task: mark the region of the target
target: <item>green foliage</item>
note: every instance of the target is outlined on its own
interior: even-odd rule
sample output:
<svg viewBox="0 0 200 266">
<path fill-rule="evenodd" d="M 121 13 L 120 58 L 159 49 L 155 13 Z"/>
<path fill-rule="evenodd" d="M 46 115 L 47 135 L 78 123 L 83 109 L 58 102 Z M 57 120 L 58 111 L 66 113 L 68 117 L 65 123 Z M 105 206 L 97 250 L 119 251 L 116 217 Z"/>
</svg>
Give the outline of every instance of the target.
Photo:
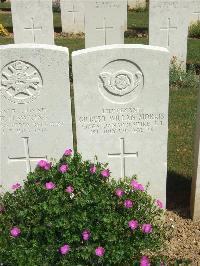
<svg viewBox="0 0 200 266">
<path fill-rule="evenodd" d="M 157 252 L 162 245 L 165 237 L 163 222 L 163 210 L 158 207 L 153 199 L 148 195 L 146 191 L 134 190 L 130 185 L 130 180 L 121 181 L 117 182 L 112 179 L 109 183 L 107 178 L 103 177 L 101 172 L 106 166 L 96 162 L 96 172 L 93 174 L 90 173 L 91 162 L 87 161 L 82 161 L 81 157 L 78 153 L 73 156 L 63 156 L 59 162 L 55 164 L 48 170 L 44 170 L 38 166 L 34 173 L 30 173 L 22 188 L 17 189 L 13 193 L 7 192 L 0 199 L 1 206 L 0 217 L 0 262 L 7 266 L 20 265 L 32 266 L 63 265 L 139 265 L 139 261 L 142 255 L 147 251 L 152 251 Z M 153 231 L 148 234 L 143 233 L 141 227 L 143 223 L 152 225 Z M 59 253 L 59 248 L 67 243 L 71 249 L 68 254 L 63 255 Z M 140 226 L 136 230 L 131 230 L 128 225 L 129 220 L 137 220 Z M 95 255 L 95 249 L 99 246 L 105 247 L 105 253 L 103 257 L 99 257 Z M 19 227 L 22 233 L 17 237 L 11 236 L 10 231 L 14 227 Z M 91 232 L 91 236 L 89 240 L 83 241 L 81 234 L 86 229 Z M 131 199 L 134 203 L 133 207 L 128 209 L 123 206 L 126 199 Z M 46 182 L 52 182 L 56 185 L 54 189 L 48 191 L 45 187 Z M 122 197 L 117 197 L 115 193 L 116 188 L 122 188 L 125 192 Z M 69 169 L 66 173 L 61 173 L 59 169 L 62 164 L 68 165 Z M 65 191 L 67 186 L 73 186 L 74 192 L 70 194 Z M 153 259 L 157 263 L 151 265 L 157 265 L 158 259 Z"/>
<path fill-rule="evenodd" d="M 197 22 L 190 25 L 189 30 L 189 37 L 194 38 L 200 38 L 200 20 L 197 21 Z"/>
<path fill-rule="evenodd" d="M 174 88 L 180 89 L 185 88 L 198 88 L 199 86 L 199 76 L 196 75 L 195 67 L 191 65 L 187 71 L 185 71 L 177 61 L 175 57 L 174 58 L 171 63 L 170 68 L 170 86 Z"/>
</svg>

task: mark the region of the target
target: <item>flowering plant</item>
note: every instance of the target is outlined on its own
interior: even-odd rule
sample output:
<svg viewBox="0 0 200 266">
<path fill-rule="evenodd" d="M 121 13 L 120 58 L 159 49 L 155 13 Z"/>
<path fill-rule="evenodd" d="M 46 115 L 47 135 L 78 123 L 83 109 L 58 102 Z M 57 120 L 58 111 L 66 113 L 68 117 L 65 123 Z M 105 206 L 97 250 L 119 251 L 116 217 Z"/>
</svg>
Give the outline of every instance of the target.
<svg viewBox="0 0 200 266">
<path fill-rule="evenodd" d="M 88 161 L 83 161 L 80 155 L 76 153 L 72 156 L 72 150 L 66 150 L 60 161 L 54 164 L 47 161 L 39 161 L 34 172 L 29 174 L 24 184 L 17 183 L 12 186 L 12 192 L 6 192 L 0 199 L 0 260 L 3 265 L 116 265 L 150 265 L 153 259 L 148 257 L 146 251 L 157 251 L 162 245 L 165 237 L 162 221 L 163 210 L 161 202 L 152 199 L 144 188 L 135 178 L 118 181 L 110 178 L 112 174 L 107 167 L 98 162 L 94 164 Z"/>
</svg>

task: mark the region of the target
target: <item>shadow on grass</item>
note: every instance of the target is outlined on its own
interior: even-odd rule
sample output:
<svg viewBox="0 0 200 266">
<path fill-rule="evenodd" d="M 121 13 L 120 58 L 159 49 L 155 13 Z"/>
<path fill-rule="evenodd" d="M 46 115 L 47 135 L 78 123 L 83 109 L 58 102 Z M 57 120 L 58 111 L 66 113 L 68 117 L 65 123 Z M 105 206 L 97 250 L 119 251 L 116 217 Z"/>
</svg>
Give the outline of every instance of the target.
<svg viewBox="0 0 200 266">
<path fill-rule="evenodd" d="M 167 201 L 166 205 L 168 210 L 170 210 L 178 212 L 178 214 L 184 218 L 190 218 L 190 204 L 191 184 L 191 179 L 192 178 L 183 176 L 172 171 L 168 171 L 167 178 Z"/>
</svg>

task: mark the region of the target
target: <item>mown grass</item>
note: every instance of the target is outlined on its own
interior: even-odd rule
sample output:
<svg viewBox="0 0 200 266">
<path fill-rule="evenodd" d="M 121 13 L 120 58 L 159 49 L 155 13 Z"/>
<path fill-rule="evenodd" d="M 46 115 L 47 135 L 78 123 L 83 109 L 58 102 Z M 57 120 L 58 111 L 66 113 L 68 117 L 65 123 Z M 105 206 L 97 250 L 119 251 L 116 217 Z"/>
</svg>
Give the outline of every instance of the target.
<svg viewBox="0 0 200 266">
<path fill-rule="evenodd" d="M 197 98 L 198 90 L 190 87 L 178 90 L 173 88 L 170 90 L 169 107 L 169 128 L 168 151 L 168 171 L 178 173 L 178 174 L 187 178 L 192 176 L 193 166 L 193 159 L 194 149 L 193 151 L 194 143 L 194 136 L 196 123 L 197 103 Z"/>
</svg>

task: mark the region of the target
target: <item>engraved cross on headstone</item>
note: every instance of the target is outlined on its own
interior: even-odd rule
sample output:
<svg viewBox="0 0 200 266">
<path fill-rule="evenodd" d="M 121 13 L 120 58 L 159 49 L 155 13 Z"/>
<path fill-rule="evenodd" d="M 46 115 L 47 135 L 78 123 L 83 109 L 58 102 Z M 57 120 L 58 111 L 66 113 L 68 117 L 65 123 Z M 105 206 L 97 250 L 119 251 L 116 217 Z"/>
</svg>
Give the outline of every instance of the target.
<svg viewBox="0 0 200 266">
<path fill-rule="evenodd" d="M 72 10 L 69 10 L 66 12 L 74 14 L 73 15 L 73 22 L 75 25 L 76 20 L 75 19 L 75 13 L 79 13 L 81 11 L 76 10 L 75 7 L 74 3 L 73 2 L 73 6 Z"/>
<path fill-rule="evenodd" d="M 138 152 L 133 153 L 129 153 L 125 152 L 125 149 L 124 138 L 120 138 L 120 152 L 118 153 L 112 153 L 114 154 L 109 153 L 108 156 L 110 158 L 119 158 L 121 162 L 121 178 L 124 178 L 125 176 L 125 172 L 126 168 L 125 159 L 128 158 L 138 158 Z"/>
<path fill-rule="evenodd" d="M 198 21 L 200 21 L 200 11 L 197 11 L 192 13 L 193 15 L 197 15 L 198 17 Z"/>
<path fill-rule="evenodd" d="M 35 24 L 33 16 L 31 19 L 31 26 L 29 27 L 24 28 L 24 30 L 27 30 L 32 32 L 33 41 L 35 44 L 36 40 L 36 31 L 41 31 L 42 29 L 42 27 L 35 27 Z"/>
<path fill-rule="evenodd" d="M 26 164 L 26 169 L 27 173 L 31 172 L 31 162 L 34 161 L 38 161 L 40 160 L 47 159 L 47 156 L 41 157 L 32 157 L 30 154 L 29 142 L 29 138 L 27 137 L 23 137 L 22 140 L 23 138 L 24 146 L 25 156 L 15 157 L 8 157 L 9 163 L 16 162 L 25 162 Z"/>
<path fill-rule="evenodd" d="M 96 27 L 96 30 L 103 30 L 104 32 L 104 43 L 106 46 L 107 42 L 107 30 L 114 29 L 114 27 L 112 26 L 107 26 L 106 22 L 106 18 L 104 16 L 103 22 L 103 26 L 101 27 Z"/>
<path fill-rule="evenodd" d="M 168 18 L 168 23 L 167 27 L 160 28 L 160 30 L 164 30 L 167 31 L 167 44 L 169 48 L 170 45 L 170 30 L 177 30 L 177 27 L 173 26 L 171 26 L 171 20 L 172 19 Z"/>
</svg>

